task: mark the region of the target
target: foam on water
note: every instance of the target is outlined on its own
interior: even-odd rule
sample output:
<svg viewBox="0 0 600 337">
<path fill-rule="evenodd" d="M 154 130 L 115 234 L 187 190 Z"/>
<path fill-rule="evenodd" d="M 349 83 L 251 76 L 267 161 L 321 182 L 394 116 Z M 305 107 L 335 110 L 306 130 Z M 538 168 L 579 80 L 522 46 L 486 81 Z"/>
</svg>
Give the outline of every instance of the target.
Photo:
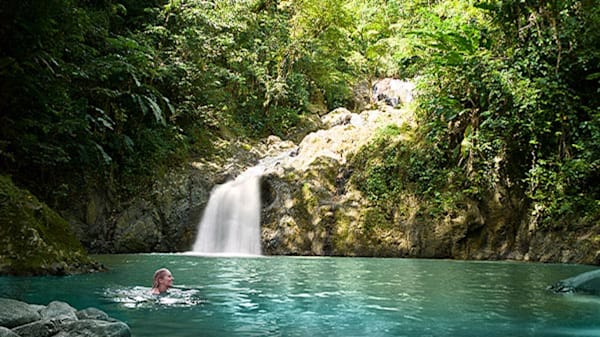
<svg viewBox="0 0 600 337">
<path fill-rule="evenodd" d="M 111 302 L 115 302 L 126 308 L 151 308 L 156 306 L 187 307 L 195 306 L 201 304 L 203 300 L 198 289 L 188 289 L 172 288 L 166 293 L 158 295 L 152 294 L 150 287 L 134 286 L 135 287 L 109 288 L 104 291 L 104 297 Z"/>
</svg>

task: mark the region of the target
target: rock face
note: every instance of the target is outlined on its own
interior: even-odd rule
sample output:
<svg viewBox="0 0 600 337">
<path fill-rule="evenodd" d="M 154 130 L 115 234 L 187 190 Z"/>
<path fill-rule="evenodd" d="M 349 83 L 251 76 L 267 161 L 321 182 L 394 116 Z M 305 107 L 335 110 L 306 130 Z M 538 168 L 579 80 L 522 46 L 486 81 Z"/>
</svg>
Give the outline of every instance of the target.
<svg viewBox="0 0 600 337">
<path fill-rule="evenodd" d="M 398 203 L 384 207 L 374 205 L 357 185 L 360 175 L 365 176 L 364 161 L 357 159 L 360 155 L 371 161 L 384 160 L 381 153 L 369 153 L 366 146 L 388 130 L 397 130 L 396 136 L 384 138 L 390 148 L 400 148 L 415 123 L 410 110 L 381 105 L 379 110 L 371 110 L 356 114 L 344 109 L 337 109 L 322 117 L 323 129 L 306 136 L 296 150 L 266 171 L 262 181 L 262 237 L 264 253 L 276 255 L 323 255 L 446 258 L 469 259 L 510 259 L 528 261 L 600 264 L 600 223 L 582 226 L 571 232 L 539 230 L 532 224 L 530 205 L 506 186 L 500 185 L 481 200 L 462 200 L 460 204 L 449 207 L 452 211 L 435 217 L 427 214 L 436 205 L 430 205 L 420 196 L 408 190 L 399 194 Z"/>
<path fill-rule="evenodd" d="M 168 252 L 189 250 L 193 244 L 201 214 L 209 198 L 211 190 L 216 184 L 220 184 L 237 175 L 247 166 L 255 164 L 259 157 L 259 150 L 247 144 L 223 144 L 222 155 L 226 160 L 210 162 L 204 161 L 196 161 L 170 171 L 146 189 L 145 193 L 134 198 L 126 203 L 116 201 L 106 190 L 90 192 L 84 203 L 76 203 L 72 209 L 64 211 L 64 215 L 74 229 L 77 236 L 87 250 L 94 253 Z"/>
<path fill-rule="evenodd" d="M 15 186 L 9 177 L 0 176 L 0 274 L 32 275 L 37 274 L 64 274 L 85 272 L 101 269 L 101 266 L 90 259 L 81 245 L 75 237 L 69 225 L 61 216 L 39 201 L 30 193 Z"/>
<path fill-rule="evenodd" d="M 66 217 L 75 229 L 77 236 L 88 250 L 95 253 L 157 252 L 180 251 L 186 250 L 193 240 L 202 205 L 208 200 L 210 188 L 215 182 L 215 175 L 206 173 L 205 168 L 198 164 L 190 164 L 189 166 L 172 171 L 149 188 L 149 193 L 138 197 L 126 204 L 117 204 L 102 191 L 93 192 L 88 197 L 87 203 L 80 208 L 71 210 Z"/>
<path fill-rule="evenodd" d="M 323 125 L 328 128 L 310 134 L 304 138 L 293 155 L 278 162 L 278 164 L 266 170 L 263 180 L 262 196 L 263 200 L 263 251 L 268 254 L 295 255 L 373 255 L 378 246 L 353 234 L 354 227 L 360 227 L 363 215 L 362 210 L 366 204 L 362 195 L 347 183 L 354 169 L 348 166 L 349 159 L 363 146 L 367 144 L 388 125 L 408 127 L 414 123 L 411 112 L 383 106 L 382 110 L 370 110 L 357 114 L 342 108 L 337 109 L 322 117 Z"/>
<path fill-rule="evenodd" d="M 310 128 L 293 131 L 295 143 L 270 137 L 260 144 L 224 143 L 220 150 L 222 159 L 193 163 L 170 172 L 147 188 L 149 192 L 126 203 L 119 203 L 106 191 L 91 192 L 83 203 L 66 213 L 67 219 L 86 248 L 92 252 L 105 253 L 136 252 L 185 251 L 192 247 L 200 217 L 214 186 L 225 182 L 266 157 L 268 164 L 262 179 L 262 246 L 264 254 L 420 257 L 472 259 L 501 259 L 600 264 L 600 223 L 587 223 L 568 233 L 537 230 L 531 219 L 531 206 L 507 186 L 500 185 L 481 200 L 462 200 L 436 219 L 428 214 L 435 206 L 413 191 L 402 191 L 388 208 L 373 204 L 360 186 L 360 179 L 365 180 L 365 161 L 385 161 L 384 153 L 369 153 L 369 145 L 381 137 L 392 148 L 401 148 L 411 134 L 417 127 L 410 108 L 400 104 L 412 101 L 413 83 L 393 79 L 384 79 L 375 83 L 370 100 L 375 100 L 377 109 L 354 113 L 342 107 L 309 122 Z M 354 108 L 364 108 L 366 99 L 362 99 Z M 316 126 L 322 128 L 305 135 Z"/>
<path fill-rule="evenodd" d="M 94 308 L 90 308 L 78 311 L 65 302 L 53 301 L 46 306 L 40 305 L 32 305 L 12 299 L 0 298 L 0 336 L 13 337 L 46 337 L 50 336 L 71 337 L 130 337 L 131 333 L 129 327 L 124 323 L 109 317 L 106 313 Z"/>
<path fill-rule="evenodd" d="M 394 107 L 400 104 L 410 103 L 413 99 L 413 94 L 415 87 L 414 82 L 399 80 L 400 79 L 385 78 L 375 82 L 373 86 L 373 102 L 383 102 L 388 105 Z"/>
</svg>

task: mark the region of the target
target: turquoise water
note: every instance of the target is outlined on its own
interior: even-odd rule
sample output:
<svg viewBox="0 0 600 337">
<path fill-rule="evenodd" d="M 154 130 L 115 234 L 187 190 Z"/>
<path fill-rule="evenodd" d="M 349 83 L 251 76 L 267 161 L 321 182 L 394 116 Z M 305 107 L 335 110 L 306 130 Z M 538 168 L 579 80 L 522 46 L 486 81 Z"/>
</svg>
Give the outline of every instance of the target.
<svg viewBox="0 0 600 337">
<path fill-rule="evenodd" d="M 600 336 L 600 298 L 582 294 L 555 294 L 545 289 L 552 283 L 595 268 L 589 266 L 506 262 L 476 262 L 404 259 L 271 257 L 240 258 L 206 257 L 171 254 L 97 256 L 99 260 L 110 268 L 110 272 L 66 277 L 0 277 L 0 296 L 14 298 L 33 303 L 46 304 L 53 300 L 66 301 L 79 310 L 92 305 L 129 324 L 135 337 L 168 336 L 468 336 Z M 148 295 L 153 271 L 161 266 L 172 270 L 178 289 L 173 289 L 167 296 L 155 297 Z"/>
</svg>

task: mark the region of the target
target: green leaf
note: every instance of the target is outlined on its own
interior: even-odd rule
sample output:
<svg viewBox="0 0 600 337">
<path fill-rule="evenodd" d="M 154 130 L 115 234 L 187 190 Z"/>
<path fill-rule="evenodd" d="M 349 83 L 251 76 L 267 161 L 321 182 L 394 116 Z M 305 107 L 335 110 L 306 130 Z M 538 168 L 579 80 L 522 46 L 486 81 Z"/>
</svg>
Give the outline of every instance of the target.
<svg viewBox="0 0 600 337">
<path fill-rule="evenodd" d="M 109 165 L 112 161 L 112 158 L 106 153 L 101 145 L 95 142 L 93 142 L 95 146 L 100 153 L 105 164 Z"/>
<path fill-rule="evenodd" d="M 166 125 L 166 123 L 163 115 L 162 110 L 152 97 L 144 96 L 143 97 L 148 103 L 152 111 L 156 121 L 162 125 Z"/>
</svg>

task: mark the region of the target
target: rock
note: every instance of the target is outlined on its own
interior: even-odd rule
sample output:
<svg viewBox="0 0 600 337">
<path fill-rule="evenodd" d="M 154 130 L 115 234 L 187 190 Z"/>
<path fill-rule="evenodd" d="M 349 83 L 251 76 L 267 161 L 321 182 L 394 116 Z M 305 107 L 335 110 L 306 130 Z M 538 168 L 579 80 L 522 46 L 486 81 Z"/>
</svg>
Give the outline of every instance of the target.
<svg viewBox="0 0 600 337">
<path fill-rule="evenodd" d="M 0 274 L 29 275 L 51 274 L 60 275 L 85 272 L 92 270 L 102 269 L 101 266 L 90 259 L 65 219 L 39 200 L 28 191 L 17 187 L 8 176 L 0 176 L 0 194 L 2 198 L 0 205 Z"/>
<path fill-rule="evenodd" d="M 54 301 L 50 303 L 43 309 L 40 312 L 42 319 L 50 319 L 64 321 L 73 321 L 78 319 L 76 314 L 76 310 L 68 304 L 64 302 Z"/>
<path fill-rule="evenodd" d="M 112 321 L 115 319 L 110 318 L 105 312 L 100 310 L 96 308 L 91 307 L 76 312 L 76 314 L 77 318 L 83 320 L 87 319 L 98 320 L 108 321 Z"/>
<path fill-rule="evenodd" d="M 353 169 L 347 167 L 349 159 L 377 136 L 379 130 L 390 125 L 394 125 L 399 128 L 407 124 L 412 125 L 413 119 L 410 111 L 386 107 L 381 110 L 371 110 L 356 114 L 343 108 L 339 108 L 322 117 L 323 124 L 329 128 L 308 134 L 301 142 L 295 155 L 280 161 L 278 165 L 266 168 L 262 183 L 262 190 L 268 192 L 267 203 L 263 202 L 262 229 L 263 251 L 267 254 L 290 255 L 367 255 L 374 252 L 367 249 L 370 243 L 345 232 L 359 226 L 364 216 L 358 211 L 366 205 L 364 197 L 353 190 L 346 190 L 348 186 L 347 182 Z M 398 250 L 387 249 L 396 255 Z"/>
<path fill-rule="evenodd" d="M 73 337 L 130 337 L 131 333 L 128 325 L 110 317 L 100 309 L 90 308 L 78 311 L 65 302 L 54 301 L 46 306 L 33 305 L 10 299 L 0 298 L 0 337 L 48 337 L 52 336 Z"/>
<path fill-rule="evenodd" d="M 325 115 L 320 118 L 325 128 L 331 128 L 338 125 L 345 125 L 349 123 L 353 115 L 350 111 L 342 107 L 343 108 L 338 108 Z"/>
<path fill-rule="evenodd" d="M 188 250 L 193 243 L 201 211 L 208 200 L 211 188 L 222 178 L 217 174 L 223 172 L 223 167 L 214 163 L 202 162 L 193 162 L 186 166 L 173 169 L 147 188 L 146 193 L 137 196 L 126 204 L 117 204 L 107 192 L 97 191 L 90 193 L 88 206 L 75 204 L 73 208 L 65 211 L 68 220 L 75 227 L 78 237 L 86 248 L 93 253 L 167 252 Z"/>
<path fill-rule="evenodd" d="M 0 337 L 21 337 L 15 333 L 10 329 L 0 326 Z"/>
<path fill-rule="evenodd" d="M 0 326 L 8 328 L 13 328 L 17 326 L 26 324 L 41 319 L 41 316 L 38 312 L 36 307 L 33 307 L 26 303 L 12 299 L 0 298 Z"/>
<path fill-rule="evenodd" d="M 372 93 L 371 90 L 371 86 L 368 80 L 364 80 L 357 83 L 352 89 L 352 97 L 349 108 L 353 111 L 357 112 L 365 110 L 371 103 L 371 97 Z"/>
<path fill-rule="evenodd" d="M 59 330 L 59 324 L 60 322 L 49 319 L 42 320 L 36 321 L 30 323 L 13 328 L 13 331 L 21 337 L 47 337 L 55 335 Z"/>
<path fill-rule="evenodd" d="M 109 322 L 101 320 L 94 320 L 87 319 L 71 322 L 63 327 L 65 329 L 56 335 L 58 337 L 130 337 L 131 333 L 129 328 L 124 322 Z"/>
<path fill-rule="evenodd" d="M 373 88 L 373 100 L 376 102 L 382 102 L 390 106 L 394 107 L 401 104 L 405 104 L 411 102 L 413 99 L 413 93 L 415 89 L 414 83 L 397 79 L 385 78 L 374 83 Z"/>
</svg>

